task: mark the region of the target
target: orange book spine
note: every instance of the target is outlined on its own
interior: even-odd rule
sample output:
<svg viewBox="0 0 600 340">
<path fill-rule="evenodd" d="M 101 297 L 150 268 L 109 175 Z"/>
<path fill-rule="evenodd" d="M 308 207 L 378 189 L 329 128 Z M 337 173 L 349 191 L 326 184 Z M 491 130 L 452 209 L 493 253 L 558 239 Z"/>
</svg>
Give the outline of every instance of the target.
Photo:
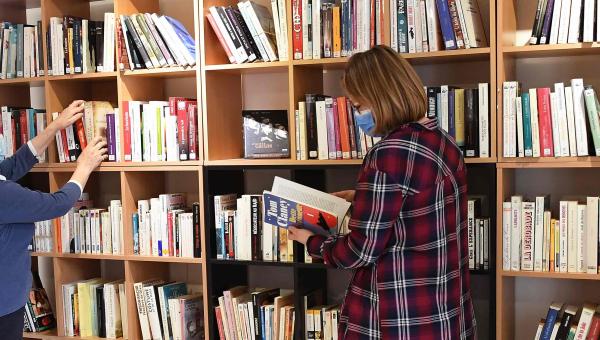
<svg viewBox="0 0 600 340">
<path fill-rule="evenodd" d="M 550 238 L 549 249 L 550 247 L 549 256 L 549 270 L 550 272 L 554 272 L 555 259 L 555 225 L 554 220 L 551 220 L 550 227 Z"/>
<path fill-rule="evenodd" d="M 341 57 L 341 39 L 340 16 L 340 6 L 336 6 L 332 8 L 333 19 L 332 27 L 333 25 L 333 57 Z"/>
<path fill-rule="evenodd" d="M 342 155 L 342 159 L 351 159 L 351 151 L 350 142 L 349 129 L 347 115 L 346 99 L 347 98 L 343 97 L 336 98 L 338 105 L 338 111 L 340 128 L 340 132 Z"/>
<path fill-rule="evenodd" d="M 81 147 L 82 150 L 86 148 L 87 144 L 86 136 L 85 131 L 84 124 L 82 119 L 80 119 L 75 122 L 75 125 L 76 131 Z"/>
<path fill-rule="evenodd" d="M 56 232 L 55 233 L 56 236 L 55 241 L 55 246 L 56 244 L 55 250 L 58 254 L 63 252 L 62 247 L 62 233 L 61 235 L 62 229 L 61 222 L 61 218 L 60 217 L 55 219 L 55 224 L 54 224 Z"/>
</svg>

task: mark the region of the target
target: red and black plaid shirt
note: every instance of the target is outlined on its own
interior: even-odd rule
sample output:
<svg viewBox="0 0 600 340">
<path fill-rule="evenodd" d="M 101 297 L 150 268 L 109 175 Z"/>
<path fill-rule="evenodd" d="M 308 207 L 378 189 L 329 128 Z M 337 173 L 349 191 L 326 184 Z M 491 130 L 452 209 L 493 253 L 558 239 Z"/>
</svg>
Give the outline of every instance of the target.
<svg viewBox="0 0 600 340">
<path fill-rule="evenodd" d="M 470 280 L 468 268 L 466 170 L 461 152 L 448 135 L 438 128 L 436 119 L 422 123 L 409 123 L 395 130 L 372 148 L 365 158 L 358 178 L 348 234 L 328 237 L 312 236 L 308 242 L 308 251 L 312 256 L 323 258 L 326 263 L 338 268 L 354 268 L 355 272 L 347 291 L 341 313 L 339 331 L 342 339 L 476 339 L 474 315 L 470 291 Z"/>
</svg>

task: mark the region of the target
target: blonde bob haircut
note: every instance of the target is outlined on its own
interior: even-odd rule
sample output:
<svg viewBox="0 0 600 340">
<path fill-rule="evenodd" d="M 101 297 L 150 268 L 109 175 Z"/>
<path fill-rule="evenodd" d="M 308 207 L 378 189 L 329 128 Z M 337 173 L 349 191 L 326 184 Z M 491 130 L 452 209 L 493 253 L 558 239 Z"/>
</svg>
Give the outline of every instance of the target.
<svg viewBox="0 0 600 340">
<path fill-rule="evenodd" d="M 427 99 L 422 82 L 410 64 L 390 47 L 380 45 L 374 47 L 367 51 L 353 55 L 347 63 L 342 80 L 342 85 L 351 99 L 362 106 L 371 108 L 375 122 L 374 132 L 381 134 L 386 134 L 404 124 L 417 121 L 424 117 L 427 110 Z"/>
</svg>

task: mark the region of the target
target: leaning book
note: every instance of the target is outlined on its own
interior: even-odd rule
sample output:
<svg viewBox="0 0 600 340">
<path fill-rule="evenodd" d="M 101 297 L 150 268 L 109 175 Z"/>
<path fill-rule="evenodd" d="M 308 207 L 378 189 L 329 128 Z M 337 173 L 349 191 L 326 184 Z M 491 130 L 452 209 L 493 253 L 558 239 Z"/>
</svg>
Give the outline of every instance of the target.
<svg viewBox="0 0 600 340">
<path fill-rule="evenodd" d="M 243 118 L 244 154 L 244 158 L 290 158 L 290 153 L 289 130 L 286 110 L 244 110 L 242 114 Z"/>
</svg>

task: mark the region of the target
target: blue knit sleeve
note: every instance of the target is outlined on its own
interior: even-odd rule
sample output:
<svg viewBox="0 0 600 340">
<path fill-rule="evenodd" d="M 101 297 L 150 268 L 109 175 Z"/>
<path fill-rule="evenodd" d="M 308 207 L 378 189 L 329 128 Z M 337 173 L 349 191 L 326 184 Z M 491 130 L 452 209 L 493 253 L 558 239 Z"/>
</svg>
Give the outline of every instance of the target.
<svg viewBox="0 0 600 340">
<path fill-rule="evenodd" d="M 12 181 L 0 181 L 0 224 L 25 223 L 29 223 L 57 218 L 64 215 L 70 210 L 81 195 L 81 192 L 77 184 L 70 182 L 64 185 L 59 191 L 52 193 L 44 193 L 28 189 Z"/>
<path fill-rule="evenodd" d="M 8 180 L 16 181 L 28 173 L 31 168 L 37 163 L 37 159 L 26 144 L 22 145 L 14 155 L 0 162 L 0 175 L 4 176 Z"/>
</svg>

